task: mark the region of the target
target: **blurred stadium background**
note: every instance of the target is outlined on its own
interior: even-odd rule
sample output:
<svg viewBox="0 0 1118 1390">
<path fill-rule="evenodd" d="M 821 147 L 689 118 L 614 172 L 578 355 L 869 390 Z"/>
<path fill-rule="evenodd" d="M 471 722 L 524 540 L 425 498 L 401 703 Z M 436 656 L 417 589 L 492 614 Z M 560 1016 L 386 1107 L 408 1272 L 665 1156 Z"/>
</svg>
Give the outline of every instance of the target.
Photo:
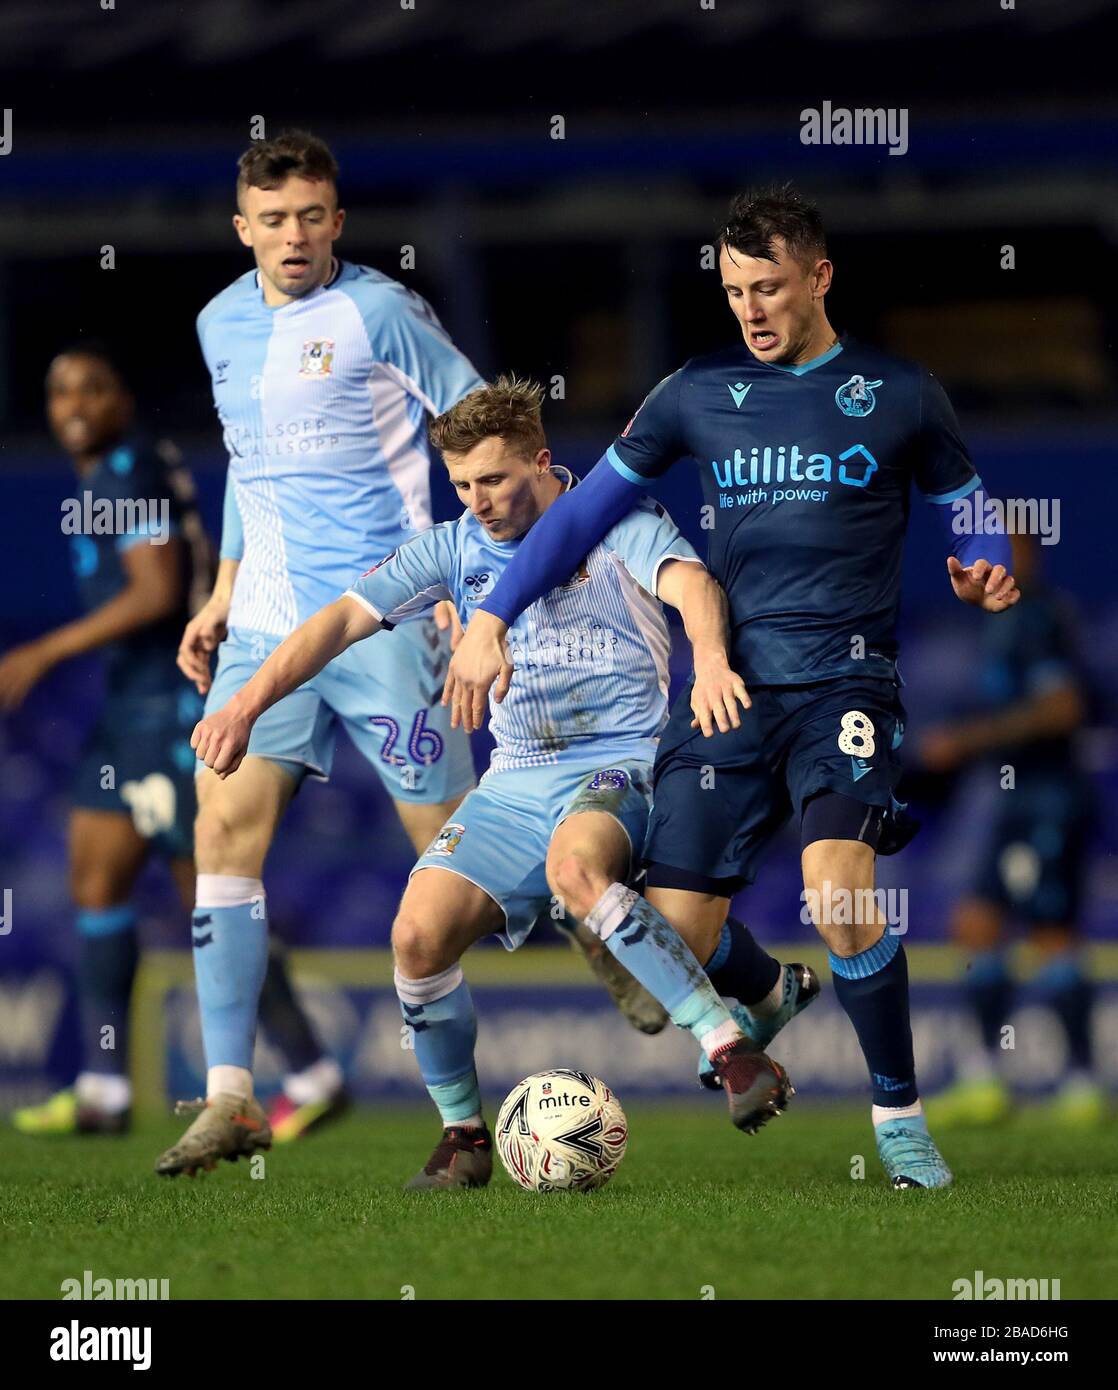
<svg viewBox="0 0 1118 1390">
<path fill-rule="evenodd" d="M 1042 550 L 1048 578 L 1078 604 L 1091 699 L 1082 752 L 1106 808 L 1118 788 L 1118 598 L 1113 541 L 1118 443 L 1115 383 L 1118 101 L 1113 88 L 1114 17 L 1103 0 L 1033 0 L 1013 11 L 952 0 L 931 7 L 875 1 L 774 6 L 761 0 L 611 0 L 610 5 L 383 3 L 145 5 L 142 12 L 61 0 L 49 7 L 6 0 L 2 106 L 11 109 L 12 151 L 0 161 L 0 647 L 32 637 L 75 611 L 59 503 L 74 489 L 67 463 L 45 434 L 41 383 L 52 352 L 79 332 L 111 339 L 129 361 L 143 425 L 183 449 L 216 536 L 225 461 L 192 322 L 205 301 L 250 265 L 230 228 L 234 167 L 253 119 L 314 129 L 336 148 L 349 220 L 340 253 L 377 266 L 423 292 L 485 375 L 511 368 L 557 388 L 544 414 L 557 459 L 582 472 L 592 464 L 652 384 L 686 358 L 733 339 L 715 276 L 700 260 L 731 191 L 747 183 L 791 177 L 822 202 L 837 270 L 830 311 L 835 326 L 926 362 L 952 395 L 979 471 L 994 494 L 1061 499 L 1061 541 Z M 389 925 L 410 864 L 406 839 L 362 759 L 342 745 L 330 785 L 308 785 L 289 813 L 267 873 L 270 907 L 324 1040 L 343 1059 L 358 1097 L 421 1095 L 413 1058 L 403 1050 L 387 952 Z M 43 1096 L 74 1073 L 77 1034 L 68 1005 L 74 951 L 63 839 L 68 773 L 98 700 L 96 661 L 60 667 L 0 729 L 0 839 L 13 912 L 0 943 L 0 1107 Z M 479 1066 L 488 1089 L 565 1060 L 602 1071 L 623 1096 L 691 1086 L 687 1043 L 629 1032 L 577 960 L 544 924 L 533 947 L 514 958 L 479 948 L 467 968 L 481 1012 Z M 991 788 L 913 769 L 905 785 L 925 830 L 882 879 L 907 886 L 918 1060 L 927 1090 L 946 1080 L 963 1031 L 945 922 L 972 864 Z M 949 595 L 938 534 L 916 507 L 907 552 L 901 646 L 911 735 L 972 702 L 977 623 Z M 141 889 L 146 960 L 135 1036 L 142 1102 L 200 1090 L 202 1068 L 185 928 L 161 865 L 149 866 Z M 1118 1085 L 1118 831 L 1104 813 L 1092 848 L 1084 925 L 1104 987 L 1096 1020 L 1104 1076 Z M 846 1020 L 826 998 L 776 1051 L 790 1063 L 802 1096 L 865 1094 L 863 1064 Z M 801 924 L 795 839 L 783 839 L 736 910 L 764 942 L 821 962 L 815 931 Z M 909 151 L 802 146 L 799 110 L 822 104 L 907 108 Z M 1040 1015 L 1014 1057 L 1022 1085 L 1043 1090 L 1060 1070 L 1058 1031 Z M 700 543 L 698 483 L 681 465 L 660 492 L 681 527 Z M 261 1082 L 276 1081 L 276 1060 L 261 1043 Z M 454 508 L 435 467 L 438 517 Z"/>
</svg>

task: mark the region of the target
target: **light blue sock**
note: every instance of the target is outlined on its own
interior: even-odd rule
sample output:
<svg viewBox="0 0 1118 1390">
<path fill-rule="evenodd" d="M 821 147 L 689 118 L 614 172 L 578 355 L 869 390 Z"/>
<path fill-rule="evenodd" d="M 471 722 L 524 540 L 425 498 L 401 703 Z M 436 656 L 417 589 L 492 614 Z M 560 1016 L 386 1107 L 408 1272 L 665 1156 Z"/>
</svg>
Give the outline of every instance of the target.
<svg viewBox="0 0 1118 1390">
<path fill-rule="evenodd" d="M 708 1055 L 743 1035 L 709 980 L 708 975 L 678 933 L 645 899 L 620 883 L 613 883 L 588 913 L 585 922 L 629 972 L 660 1002 L 676 1025 L 692 1033 Z"/>
<path fill-rule="evenodd" d="M 223 875 L 199 874 L 197 900 L 191 923 L 194 964 L 207 1068 L 225 1064 L 252 1070 L 258 1003 L 267 967 L 268 937 L 266 902 L 262 883 L 257 879 Z"/>
<path fill-rule="evenodd" d="M 444 1125 L 458 1124 L 481 1115 L 481 1100 L 474 1060 L 477 1027 L 476 1012 L 460 965 L 456 964 L 436 975 L 417 980 L 405 978 L 397 969 L 394 979 L 404 1019 L 410 1029 L 415 1053 L 426 1086 L 441 1115 Z"/>
</svg>

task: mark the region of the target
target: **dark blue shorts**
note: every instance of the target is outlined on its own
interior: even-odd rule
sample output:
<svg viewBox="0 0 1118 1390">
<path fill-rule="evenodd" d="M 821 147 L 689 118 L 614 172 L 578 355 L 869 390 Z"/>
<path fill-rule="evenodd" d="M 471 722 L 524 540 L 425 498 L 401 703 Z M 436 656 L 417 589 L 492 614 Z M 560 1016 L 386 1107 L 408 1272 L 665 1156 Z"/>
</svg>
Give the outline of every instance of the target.
<svg viewBox="0 0 1118 1390">
<path fill-rule="evenodd" d="M 691 727 L 690 686 L 677 698 L 660 743 L 653 774 L 653 807 L 644 855 L 647 863 L 677 867 L 700 880 L 723 880 L 728 892 L 753 881 L 762 851 L 793 813 L 802 818 L 805 803 L 819 791 L 832 791 L 890 815 L 896 806 L 893 796 L 901 771 L 898 753 L 906 718 L 894 681 L 880 678 L 843 678 L 808 685 L 751 688 L 752 709 L 742 712 L 742 728 L 707 738 Z M 888 851 L 884 831 L 880 853 Z"/>
<path fill-rule="evenodd" d="M 201 718 L 203 702 L 192 689 L 186 687 L 173 694 L 109 699 L 85 742 L 72 783 L 72 800 L 75 807 L 129 814 L 139 832 L 159 854 L 181 858 L 193 854 L 194 782 L 195 757 L 189 742 L 194 725 Z"/>
<path fill-rule="evenodd" d="M 1032 787 L 1021 784 L 1002 793 L 1003 806 L 989 826 L 987 839 L 970 890 L 974 896 L 993 903 L 1023 922 L 1069 925 L 1077 921 L 1081 908 L 1087 850 L 1093 823 L 1090 788 L 1068 775 L 1062 782 Z"/>
</svg>

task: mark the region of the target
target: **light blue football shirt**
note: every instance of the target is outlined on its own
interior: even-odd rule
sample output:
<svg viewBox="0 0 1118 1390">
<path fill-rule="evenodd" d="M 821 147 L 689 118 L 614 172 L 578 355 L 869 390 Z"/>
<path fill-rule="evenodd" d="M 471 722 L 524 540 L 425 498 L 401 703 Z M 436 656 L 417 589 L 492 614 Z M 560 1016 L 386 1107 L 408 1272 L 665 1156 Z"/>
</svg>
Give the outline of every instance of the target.
<svg viewBox="0 0 1118 1390">
<path fill-rule="evenodd" d="M 645 497 L 590 553 L 567 582 L 530 606 L 509 629 L 508 642 L 516 669 L 509 692 L 502 704 L 490 703 L 490 727 L 496 743 L 491 771 L 587 759 L 651 758 L 667 713 L 670 637 L 656 590 L 658 571 L 670 558 L 702 563 L 661 505 Z M 524 537 L 508 542 L 495 541 L 468 510 L 458 520 L 439 524 L 396 550 L 345 591 L 388 627 L 421 615 L 441 600 L 452 599 L 464 624 L 512 558 Z M 571 487 L 571 475 L 558 467 L 555 472 Z"/>
<path fill-rule="evenodd" d="M 377 270 L 341 262 L 333 280 L 308 295 L 276 308 L 265 304 L 257 270 L 249 271 L 211 301 L 198 317 L 198 331 L 230 460 L 221 555 L 239 560 L 229 625 L 283 636 L 335 597 L 370 555 L 382 554 L 432 525 L 426 414 L 440 414 L 483 383 L 470 362 L 454 347 L 430 306 L 421 297 Z"/>
</svg>

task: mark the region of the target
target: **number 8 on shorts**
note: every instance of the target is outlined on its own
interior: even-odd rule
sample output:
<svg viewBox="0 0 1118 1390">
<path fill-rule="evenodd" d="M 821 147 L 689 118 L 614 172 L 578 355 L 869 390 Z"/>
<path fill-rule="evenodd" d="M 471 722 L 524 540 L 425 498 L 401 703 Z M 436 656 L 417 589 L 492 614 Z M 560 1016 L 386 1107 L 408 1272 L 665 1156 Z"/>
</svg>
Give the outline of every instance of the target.
<svg viewBox="0 0 1118 1390">
<path fill-rule="evenodd" d="M 837 743 L 842 753 L 857 757 L 868 758 L 873 756 L 876 747 L 874 738 L 875 728 L 870 718 L 859 710 L 852 710 L 845 713 L 840 720 L 840 731 Z"/>
</svg>

